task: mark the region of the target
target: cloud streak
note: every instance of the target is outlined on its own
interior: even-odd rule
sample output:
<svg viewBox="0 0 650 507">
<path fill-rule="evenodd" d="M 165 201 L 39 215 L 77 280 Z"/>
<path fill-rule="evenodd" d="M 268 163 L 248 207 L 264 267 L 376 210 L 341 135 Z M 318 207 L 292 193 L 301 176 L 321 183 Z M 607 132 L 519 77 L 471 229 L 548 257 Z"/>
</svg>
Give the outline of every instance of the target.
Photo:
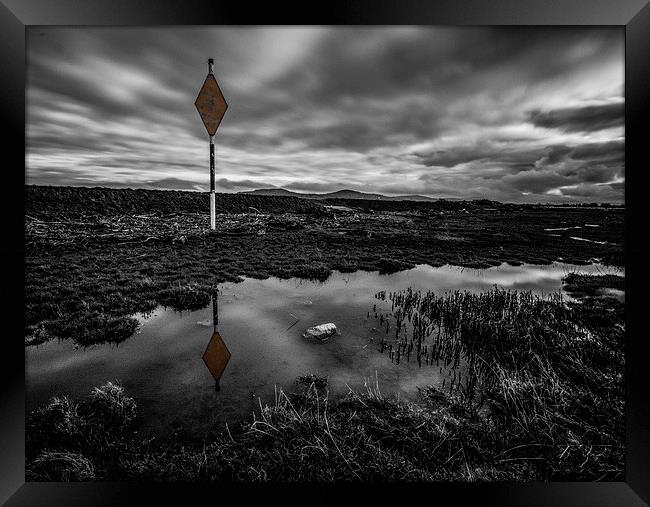
<svg viewBox="0 0 650 507">
<path fill-rule="evenodd" d="M 217 135 L 217 190 L 235 191 L 274 186 L 314 193 L 345 188 L 393 194 L 416 193 L 439 197 L 485 198 L 519 202 L 576 200 L 622 202 L 624 195 L 623 62 L 623 31 L 617 28 L 487 28 L 371 27 L 247 28 L 203 27 L 181 28 L 28 28 L 27 151 L 27 183 L 208 190 L 208 139 L 193 102 L 205 77 L 207 57 L 215 57 L 215 74 L 229 106 Z"/>
<path fill-rule="evenodd" d="M 586 132 L 595 131 L 622 126 L 624 122 L 624 109 L 623 104 L 618 102 L 608 104 L 569 108 L 547 111 L 534 110 L 530 112 L 529 117 L 530 121 L 536 126 L 546 128 L 558 128 L 573 131 L 584 131 Z"/>
</svg>

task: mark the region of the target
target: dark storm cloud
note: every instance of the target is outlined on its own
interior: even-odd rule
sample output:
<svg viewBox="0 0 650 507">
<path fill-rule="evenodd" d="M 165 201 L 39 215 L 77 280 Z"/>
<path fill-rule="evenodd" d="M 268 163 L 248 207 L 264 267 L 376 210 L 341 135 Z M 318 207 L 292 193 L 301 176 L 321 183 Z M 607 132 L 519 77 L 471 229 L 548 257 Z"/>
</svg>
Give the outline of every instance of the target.
<svg viewBox="0 0 650 507">
<path fill-rule="evenodd" d="M 448 150 L 435 151 L 430 153 L 423 152 L 413 153 L 420 159 L 422 164 L 426 166 L 440 166 L 449 168 L 475 161 L 486 161 L 497 162 L 504 167 L 511 167 L 518 168 L 522 170 L 531 166 L 539 157 L 543 152 L 543 148 L 532 149 L 514 150 L 510 147 L 505 147 L 486 143 L 476 146 L 458 146 Z"/>
<path fill-rule="evenodd" d="M 571 147 L 564 145 L 557 145 L 548 147 L 543 150 L 543 155 L 537 162 L 538 165 L 552 165 L 560 163 L 570 159 L 578 161 L 583 161 L 594 164 L 620 165 L 624 162 L 625 148 L 623 140 L 612 141 L 599 143 L 587 143 Z"/>
<path fill-rule="evenodd" d="M 329 125 L 321 126 L 299 126 L 283 131 L 283 138 L 294 139 L 304 142 L 310 148 L 319 150 L 324 149 L 342 149 L 365 152 L 370 149 L 391 144 L 391 139 L 395 136 L 407 137 L 412 143 L 433 138 L 441 130 L 438 126 L 434 116 L 428 112 L 426 107 L 414 106 L 401 108 L 388 114 L 383 110 L 379 110 L 374 113 L 370 111 L 365 115 L 347 119 L 343 118 Z"/>
<path fill-rule="evenodd" d="M 594 160 L 605 162 L 623 162 L 625 157 L 625 149 L 624 142 L 621 140 L 598 143 L 590 143 L 579 146 L 575 148 L 571 151 L 571 157 L 575 159 Z"/>
<path fill-rule="evenodd" d="M 32 28 L 28 29 L 27 181 L 41 183 L 192 189 L 207 189 L 207 135 L 192 104 L 205 76 L 207 57 L 215 57 L 215 73 L 229 106 L 216 138 L 218 190 L 234 191 L 273 186 L 309 192 L 346 188 L 402 194 L 413 193 L 444 197 L 487 198 L 517 201 L 559 200 L 570 194 L 578 200 L 622 199 L 624 141 L 622 128 L 623 32 L 616 28 L 431 28 L 426 27 L 254 28 Z"/>
<path fill-rule="evenodd" d="M 568 108 L 546 111 L 534 110 L 529 113 L 529 120 L 536 126 L 547 128 L 559 128 L 574 131 L 595 131 L 624 125 L 624 107 L 622 102 L 616 102 L 616 103 L 578 108 Z"/>
<path fill-rule="evenodd" d="M 574 30 L 570 29 L 490 28 L 447 28 L 423 29 L 406 27 L 389 32 L 370 28 L 357 27 L 340 31 L 322 42 L 305 68 L 295 68 L 278 79 L 277 83 L 297 90 L 304 101 L 332 104 L 343 97 L 395 98 L 397 92 L 404 93 L 413 90 L 433 92 L 445 97 L 454 96 L 483 87 L 487 84 L 474 76 L 497 71 L 508 77 L 518 77 L 521 82 L 536 82 L 565 75 L 581 67 L 590 65 L 595 54 L 609 54 L 621 44 L 620 34 L 612 30 L 592 29 Z"/>
<path fill-rule="evenodd" d="M 432 168 L 420 174 L 419 179 L 429 185 L 455 178 L 457 182 L 465 181 L 468 189 L 490 188 L 502 199 L 514 199 L 517 193 L 524 195 L 569 196 L 576 198 L 591 197 L 597 200 L 602 198 L 621 201 L 622 195 L 614 197 L 622 189 L 615 185 L 604 189 L 603 185 L 622 180 L 624 169 L 623 165 L 624 145 L 622 141 L 587 143 L 575 146 L 555 145 L 533 150 L 507 151 L 490 146 L 459 148 L 452 158 L 445 153 L 439 154 L 434 153 L 422 156 L 422 164 Z M 487 160 L 492 167 L 488 170 L 483 167 Z M 469 167 L 453 169 L 467 163 Z M 580 193 L 573 190 L 579 187 Z M 438 168 L 448 170 L 442 172 Z"/>
<path fill-rule="evenodd" d="M 565 160 L 570 157 L 574 149 L 564 145 L 559 145 L 553 146 L 547 148 L 543 156 L 536 162 L 540 165 L 553 165 L 561 162 Z"/>
</svg>

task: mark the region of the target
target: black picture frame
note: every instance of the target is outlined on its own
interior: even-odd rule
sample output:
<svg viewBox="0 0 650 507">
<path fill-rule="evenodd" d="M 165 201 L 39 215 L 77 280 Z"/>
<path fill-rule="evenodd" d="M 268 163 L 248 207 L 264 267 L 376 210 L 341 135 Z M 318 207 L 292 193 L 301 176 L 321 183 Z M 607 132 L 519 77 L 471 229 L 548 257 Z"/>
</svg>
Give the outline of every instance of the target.
<svg viewBox="0 0 650 507">
<path fill-rule="evenodd" d="M 250 3 L 245 1 L 165 0 L 0 0 L 1 108 L 5 132 L 3 140 L 2 233 L 0 252 L 6 271 L 2 322 L 10 327 L 2 339 L 4 364 L 0 371 L 0 501 L 10 505 L 96 505 L 129 504 L 136 500 L 158 505 L 224 501 L 228 498 L 240 501 L 251 495 L 261 495 L 261 501 L 321 503 L 351 498 L 341 493 L 339 485 L 280 485 L 257 487 L 246 485 L 107 483 L 24 483 L 24 346 L 18 337 L 23 333 L 24 253 L 24 210 L 26 27 L 37 25 L 83 25 L 144 26 L 148 25 L 295 24 L 554 25 L 618 25 L 625 30 L 626 63 L 625 68 L 626 179 L 625 186 L 626 219 L 625 244 L 627 345 L 626 350 L 626 481 L 605 483 L 484 483 L 480 484 L 358 485 L 363 501 L 393 498 L 397 500 L 508 506 L 512 505 L 641 506 L 650 502 L 650 406 L 644 366 L 647 334 L 642 322 L 645 309 L 643 292 L 648 286 L 648 249 L 643 232 L 647 230 L 644 211 L 645 176 L 650 166 L 644 126 L 650 116 L 650 6 L 646 0 L 567 0 L 552 2 L 545 0 L 450 0 L 426 1 L 349 0 L 345 2 L 305 2 L 299 7 L 274 3 Z"/>
</svg>

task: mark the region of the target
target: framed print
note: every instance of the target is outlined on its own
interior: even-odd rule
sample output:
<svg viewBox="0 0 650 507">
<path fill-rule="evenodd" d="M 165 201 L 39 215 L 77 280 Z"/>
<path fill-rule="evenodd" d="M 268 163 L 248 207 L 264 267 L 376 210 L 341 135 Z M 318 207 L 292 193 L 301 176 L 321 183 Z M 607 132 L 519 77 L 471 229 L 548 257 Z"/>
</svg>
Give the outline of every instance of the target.
<svg viewBox="0 0 650 507">
<path fill-rule="evenodd" d="M 4 151 L 17 159 L 6 162 L 3 256 L 9 277 L 4 307 L 7 333 L 3 374 L 0 499 L 8 505 L 72 505 L 137 503 L 136 494 L 160 504 L 275 495 L 310 502 L 356 494 L 396 501 L 404 497 L 487 505 L 646 505 L 648 501 L 649 412 L 644 367 L 644 308 L 648 252 L 644 238 L 645 120 L 648 116 L 650 7 L 643 1 L 499 2 L 354 2 L 295 10 L 228 2 L 2 1 Z"/>
</svg>

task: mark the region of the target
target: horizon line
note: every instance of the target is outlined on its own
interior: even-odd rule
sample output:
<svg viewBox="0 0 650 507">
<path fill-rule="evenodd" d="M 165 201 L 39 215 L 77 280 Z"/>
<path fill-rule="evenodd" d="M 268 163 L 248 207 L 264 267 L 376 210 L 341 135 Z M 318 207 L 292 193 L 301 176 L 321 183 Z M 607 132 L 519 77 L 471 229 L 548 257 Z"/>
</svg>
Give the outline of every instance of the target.
<svg viewBox="0 0 650 507">
<path fill-rule="evenodd" d="M 262 187 L 250 190 L 223 190 L 215 193 L 222 194 L 250 194 L 261 190 L 280 191 L 280 190 L 294 194 L 298 197 L 302 195 L 313 195 L 324 196 L 340 192 L 353 192 L 365 195 L 377 195 L 385 197 L 422 197 L 434 200 L 461 201 L 481 201 L 485 200 L 503 204 L 534 205 L 583 205 L 596 204 L 600 205 L 605 204 L 610 206 L 625 207 L 625 202 L 591 201 L 578 201 L 574 199 L 565 201 L 542 201 L 532 202 L 504 201 L 492 199 L 486 197 L 480 198 L 448 197 L 436 197 L 425 194 L 389 194 L 378 192 L 365 192 L 346 188 L 325 192 L 303 192 L 286 189 L 282 187 L 274 187 Z M 77 185 L 63 184 L 53 184 L 31 183 L 25 182 L 25 186 L 40 187 L 79 188 L 97 189 L 118 190 L 133 190 L 175 192 L 210 193 L 209 189 L 203 190 L 195 189 L 131 187 L 119 184 L 116 186 L 88 185 L 84 184 Z M 426 201 L 412 201 L 415 202 L 428 202 Z"/>
</svg>

